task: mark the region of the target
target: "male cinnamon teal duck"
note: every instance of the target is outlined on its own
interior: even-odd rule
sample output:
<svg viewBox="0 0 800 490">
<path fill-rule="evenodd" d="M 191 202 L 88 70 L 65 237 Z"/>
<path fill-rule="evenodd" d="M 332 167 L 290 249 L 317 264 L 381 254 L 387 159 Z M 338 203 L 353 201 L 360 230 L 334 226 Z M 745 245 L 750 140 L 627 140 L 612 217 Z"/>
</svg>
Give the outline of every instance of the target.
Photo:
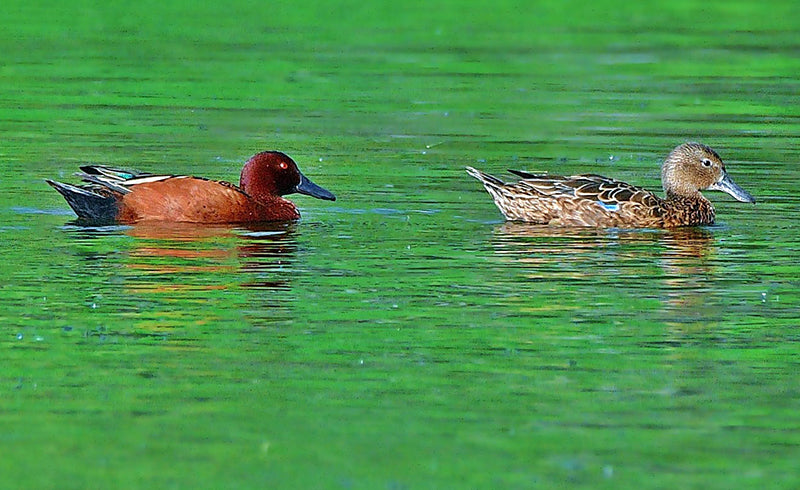
<svg viewBox="0 0 800 490">
<path fill-rule="evenodd" d="M 739 201 L 752 203 L 756 200 L 730 178 L 719 155 L 709 147 L 700 143 L 690 142 L 678 146 L 668 155 L 662 166 L 662 184 L 667 197 L 662 198 L 645 189 L 602 176 L 591 174 L 566 177 L 509 170 L 523 179 L 515 183 L 508 183 L 468 166 L 467 173 L 481 181 L 506 219 L 553 225 L 570 226 L 636 228 L 670 228 L 684 226 L 710 225 L 714 223 L 715 213 L 713 206 L 699 191 L 708 189 L 726 192 Z"/>
<path fill-rule="evenodd" d="M 101 166 L 83 166 L 77 175 L 89 184 L 76 186 L 47 179 L 46 182 L 62 194 L 79 218 L 94 221 L 128 223 L 143 221 L 160 221 L 206 223 L 233 223 L 296 220 L 301 216 L 294 204 L 281 196 L 296 192 L 331 201 L 336 199 L 332 193 L 312 182 L 301 173 L 293 160 L 282 152 L 266 151 L 255 155 L 246 162 L 241 172 L 240 185 L 197 177 L 130 172 Z"/>
</svg>

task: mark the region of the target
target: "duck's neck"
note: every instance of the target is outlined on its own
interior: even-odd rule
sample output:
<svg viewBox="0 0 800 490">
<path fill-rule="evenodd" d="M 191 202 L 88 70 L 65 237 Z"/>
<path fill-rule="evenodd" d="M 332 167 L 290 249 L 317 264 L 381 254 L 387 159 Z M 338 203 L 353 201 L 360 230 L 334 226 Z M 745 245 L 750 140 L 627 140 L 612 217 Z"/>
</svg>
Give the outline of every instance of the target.
<svg viewBox="0 0 800 490">
<path fill-rule="evenodd" d="M 713 224 L 715 219 L 715 211 L 711 202 L 704 197 L 700 192 L 696 192 L 692 195 L 681 195 L 667 192 L 666 198 L 663 203 L 665 210 L 664 216 L 669 217 L 669 221 L 675 221 L 671 226 L 686 226 L 709 225 Z"/>
</svg>

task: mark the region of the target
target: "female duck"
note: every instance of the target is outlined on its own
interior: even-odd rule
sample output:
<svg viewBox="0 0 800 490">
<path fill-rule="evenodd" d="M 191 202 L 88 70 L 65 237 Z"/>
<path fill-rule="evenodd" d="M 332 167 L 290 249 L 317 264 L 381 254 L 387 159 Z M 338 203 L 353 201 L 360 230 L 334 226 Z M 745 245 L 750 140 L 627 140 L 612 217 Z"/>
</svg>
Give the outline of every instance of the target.
<svg viewBox="0 0 800 490">
<path fill-rule="evenodd" d="M 669 154 L 662 166 L 662 183 L 667 198 L 660 198 L 648 190 L 608 178 L 593 174 L 564 177 L 510 170 L 523 178 L 515 184 L 508 183 L 468 166 L 467 173 L 481 181 L 506 219 L 553 225 L 571 226 L 635 228 L 671 228 L 683 226 L 709 225 L 714 223 L 715 213 L 713 206 L 699 191 L 707 189 L 724 191 L 740 201 L 754 203 L 755 199 L 730 179 L 719 155 L 706 145 L 690 142 L 678 146 Z"/>
<path fill-rule="evenodd" d="M 301 216 L 294 204 L 281 196 L 296 192 L 327 200 L 336 200 L 333 194 L 312 182 L 301 173 L 293 160 L 282 152 L 266 151 L 254 155 L 243 167 L 238 187 L 230 183 L 189 176 L 157 175 L 146 173 L 132 173 L 100 166 L 84 166 L 76 175 L 89 184 L 77 186 L 46 180 L 53 187 L 62 194 L 79 218 L 92 221 L 130 223 L 142 221 L 160 221 L 206 223 L 238 223 L 295 220 Z"/>
</svg>

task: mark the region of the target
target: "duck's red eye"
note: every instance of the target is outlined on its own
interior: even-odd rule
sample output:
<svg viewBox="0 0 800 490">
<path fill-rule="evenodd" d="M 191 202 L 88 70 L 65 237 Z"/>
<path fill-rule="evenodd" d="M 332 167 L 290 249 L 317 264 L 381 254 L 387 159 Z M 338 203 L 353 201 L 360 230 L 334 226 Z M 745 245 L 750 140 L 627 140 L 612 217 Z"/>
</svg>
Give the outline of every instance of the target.
<svg viewBox="0 0 800 490">
<path fill-rule="evenodd" d="M 281 169 L 285 169 L 284 170 L 288 168 L 288 164 L 284 162 L 281 162 L 279 165 Z"/>
</svg>

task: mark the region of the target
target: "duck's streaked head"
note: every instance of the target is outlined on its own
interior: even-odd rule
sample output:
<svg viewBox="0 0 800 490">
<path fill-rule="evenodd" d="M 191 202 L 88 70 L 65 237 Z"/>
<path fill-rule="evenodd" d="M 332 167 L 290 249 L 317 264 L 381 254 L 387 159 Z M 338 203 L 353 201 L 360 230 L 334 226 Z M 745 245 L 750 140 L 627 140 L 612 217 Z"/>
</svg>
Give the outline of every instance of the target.
<svg viewBox="0 0 800 490">
<path fill-rule="evenodd" d="M 695 197 L 702 190 L 719 190 L 727 193 L 739 201 L 753 203 L 755 202 L 755 198 L 735 183 L 727 173 L 724 163 L 716 152 L 708 146 L 693 142 L 689 142 L 677 146 L 668 156 L 662 166 L 662 184 L 667 196 Z"/>
</svg>

